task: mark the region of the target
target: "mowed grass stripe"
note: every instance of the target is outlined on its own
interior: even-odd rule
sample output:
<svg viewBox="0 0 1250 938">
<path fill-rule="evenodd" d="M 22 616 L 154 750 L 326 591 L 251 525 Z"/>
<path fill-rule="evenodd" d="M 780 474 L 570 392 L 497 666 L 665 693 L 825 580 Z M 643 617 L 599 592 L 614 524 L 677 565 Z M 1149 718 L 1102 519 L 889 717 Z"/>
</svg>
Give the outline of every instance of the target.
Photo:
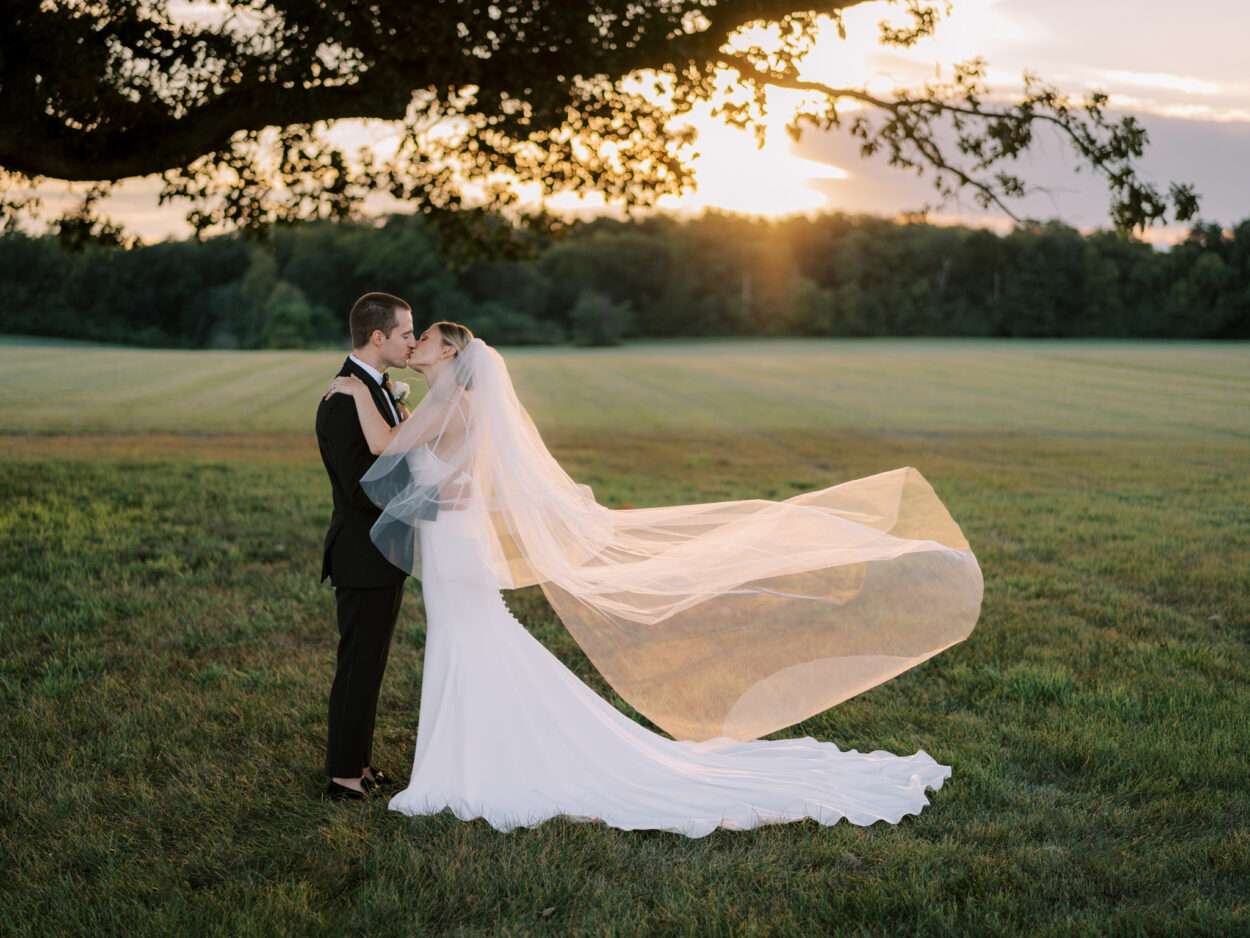
<svg viewBox="0 0 1250 938">
<path fill-rule="evenodd" d="M 679 368 L 656 368 L 598 359 L 580 375 L 577 398 L 558 411 L 554 421 L 574 420 L 591 410 L 595 419 L 611 425 L 621 418 L 659 427 L 682 425 L 713 427 L 732 425 L 803 424 L 864 427 L 921 426 L 938 420 L 937 428 L 982 429 L 988 424 L 1013 431 L 1038 426 L 1078 430 L 1091 416 L 1081 411 L 1092 402 L 1098 409 L 1088 430 L 1131 427 L 1148 410 L 1156 427 L 1167 418 L 1163 405 L 1182 399 L 1175 390 L 1129 381 L 1121 388 L 1097 375 L 1084 382 L 1070 374 L 1031 375 L 1017 366 L 979 362 L 907 372 L 904 365 L 895 362 L 887 374 L 879 363 L 837 361 L 817 370 L 795 368 L 777 358 L 754 361 L 737 357 L 710 359 L 692 357 Z M 1219 430 L 1222 413 L 1206 414 L 1202 401 L 1195 401 L 1187 412 L 1172 420 L 1179 430 L 1188 430 L 1193 422 Z M 1159 398 L 1152 407 L 1145 401 L 1151 394 Z M 959 372 L 971 378 L 952 379 Z"/>
<path fill-rule="evenodd" d="M 997 423 L 1003 429 L 1017 430 L 1036 422 L 1062 428 L 1081 418 L 1080 409 L 1090 397 L 1098 399 L 1102 418 L 1137 418 L 1142 395 L 1157 394 L 1162 403 L 1176 400 L 1176 390 L 1136 381 L 1109 382 L 1101 375 L 1082 374 L 1070 367 L 1062 374 L 1041 375 L 1023 371 L 1017 363 L 1001 361 L 993 354 L 970 360 L 910 367 L 908 362 L 889 362 L 888 373 L 882 363 L 838 362 L 830 367 L 838 376 L 834 381 L 824 380 L 825 376 L 801 372 L 775 358 L 753 364 L 739 359 L 711 362 L 693 358 L 690 367 L 716 373 L 740 373 L 747 408 L 765 405 L 764 387 L 775 390 L 778 402 L 785 401 L 795 410 L 793 424 L 819 418 L 822 411 L 835 420 L 838 409 L 854 409 L 860 424 L 887 426 L 902 420 L 912 424 L 934 420 L 966 429 L 984 429 L 988 418 L 976 408 L 992 406 L 1002 414 Z M 1180 422 L 1185 426 L 1207 416 L 1200 412 L 1184 415 Z"/>
<path fill-rule="evenodd" d="M 1223 347 L 1212 342 L 1200 348 L 1154 344 L 1060 343 L 972 340 L 739 341 L 648 343 L 612 350 L 504 349 L 520 394 L 544 432 L 606 429 L 661 431 L 742 429 L 757 433 L 778 426 L 806 426 L 814 431 L 1007 432 L 1190 436 L 1208 434 L 1243 436 L 1250 432 L 1250 383 L 1218 379 L 1224 362 L 1241 361 L 1250 373 L 1250 346 Z M 170 352 L 66 346 L 65 351 L 0 343 L 0 432 L 208 432 L 309 433 L 318 400 L 342 360 L 342 352 Z M 1189 375 L 1168 367 L 1174 353 L 1193 368 Z M 421 390 L 420 376 L 400 371 L 396 375 Z M 37 353 L 40 361 L 33 365 L 24 357 Z"/>
<path fill-rule="evenodd" d="M 1188 402 L 1204 404 L 1224 404 L 1229 393 L 1242 395 L 1250 399 L 1250 383 L 1211 377 L 1200 373 L 1180 374 L 1169 369 L 1141 368 L 1118 368 L 1099 360 L 1092 369 L 1084 359 L 1063 357 L 1047 360 L 1060 362 L 1062 366 L 1051 375 L 1043 376 L 1036 372 L 1025 372 L 1024 379 L 1040 380 L 1044 378 L 1053 378 L 1055 383 L 1067 386 L 1078 384 L 1104 395 L 1119 395 L 1125 399 L 1132 399 L 1141 395 L 1152 395 L 1163 401 L 1179 398 Z M 995 369 L 992 365 L 985 368 L 987 372 Z"/>
<path fill-rule="evenodd" d="M 890 372 L 885 372 L 880 362 L 829 353 L 814 361 L 802 356 L 793 359 L 786 353 L 767 355 L 768 345 L 761 345 L 753 356 L 727 352 L 716 356 L 690 355 L 672 367 L 648 363 L 642 366 L 621 360 L 640 389 L 656 394 L 635 397 L 638 414 L 647 413 L 658 398 L 664 407 L 654 411 L 659 426 L 689 423 L 708 427 L 787 425 L 882 427 L 931 417 L 923 396 L 939 382 L 928 372 L 902 380 L 894 375 L 909 374 L 904 364 L 889 361 Z M 603 362 L 590 380 L 601 380 L 611 372 L 616 383 L 626 389 L 631 379 L 615 374 L 611 363 Z M 957 390 L 947 383 L 940 383 L 942 394 Z M 974 418 L 972 426 L 984 426 L 984 418 Z M 949 415 L 949 403 L 936 416 Z"/>
<path fill-rule="evenodd" d="M 285 387 L 285 374 L 305 384 L 307 364 L 285 352 L 259 353 L 245 357 L 217 353 L 168 352 L 120 356 L 102 356 L 101 366 L 61 373 L 56 382 L 67 388 L 60 394 L 39 394 L 29 402 L 31 419 L 78 430 L 93 430 L 93 422 L 147 424 L 196 432 L 195 419 L 224 410 L 231 422 L 241 417 L 245 423 L 249 411 L 263 409 L 266 399 Z"/>
<path fill-rule="evenodd" d="M 803 372 L 775 360 L 762 363 L 757 369 L 747 372 L 744 380 L 752 389 L 771 384 L 778 401 L 796 409 L 797 424 L 805 422 L 803 418 L 838 420 L 839 411 L 851 410 L 869 427 L 887 427 L 901 418 L 909 422 L 934 418 L 950 418 L 952 407 L 960 404 L 960 399 L 982 399 L 985 384 L 962 385 L 955 379 L 969 372 L 955 364 L 926 364 L 922 367 L 910 367 L 898 362 L 890 362 L 891 369 L 887 372 L 877 362 L 838 361 L 826 375 Z M 936 387 L 941 389 L 942 400 L 933 402 L 924 395 Z M 907 409 L 905 415 L 899 412 L 900 404 Z M 810 393 L 818 388 L 823 393 L 816 395 Z M 981 426 L 984 422 L 978 419 L 974 425 Z"/>
<path fill-rule="evenodd" d="M 282 420 L 273 420 L 273 409 L 287 403 L 289 409 L 306 411 L 306 426 L 310 429 L 320 392 L 324 392 L 332 374 L 322 379 L 302 356 L 293 359 L 291 353 L 266 353 L 263 357 L 242 361 L 233 357 L 187 368 L 178 362 L 156 363 L 157 367 L 146 371 L 129 370 L 109 381 L 83 388 L 74 419 L 64 418 L 59 405 L 34 410 L 33 418 L 46 420 L 53 429 L 65 422 L 72 429 L 92 431 L 94 422 L 103 420 L 102 430 L 112 427 L 158 428 L 185 432 L 259 430 L 282 427 Z"/>
<path fill-rule="evenodd" d="M 1133 354 L 1123 354 L 1132 350 L 1132 345 L 1115 346 L 1109 349 L 1093 343 L 1087 345 L 1079 342 L 1069 348 L 1066 342 L 1045 354 L 1055 358 L 1069 358 L 1084 364 L 1101 365 L 1115 368 L 1144 370 L 1167 373 L 1181 378 L 1204 379 L 1250 384 L 1250 376 L 1245 369 L 1245 342 L 1168 343 Z"/>
</svg>

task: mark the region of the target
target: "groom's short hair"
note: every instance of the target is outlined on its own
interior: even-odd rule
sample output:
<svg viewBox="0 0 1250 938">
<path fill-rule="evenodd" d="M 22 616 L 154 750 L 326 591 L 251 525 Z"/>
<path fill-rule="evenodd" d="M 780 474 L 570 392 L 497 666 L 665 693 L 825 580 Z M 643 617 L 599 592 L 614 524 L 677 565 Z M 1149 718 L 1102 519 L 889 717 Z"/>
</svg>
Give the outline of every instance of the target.
<svg viewBox="0 0 1250 938">
<path fill-rule="evenodd" d="M 353 348 L 360 348 L 367 344 L 373 332 L 380 329 L 387 337 L 397 324 L 396 312 L 400 309 L 411 310 L 409 304 L 396 296 L 381 292 L 370 292 L 359 297 L 354 303 L 349 316 L 349 326 Z"/>
</svg>

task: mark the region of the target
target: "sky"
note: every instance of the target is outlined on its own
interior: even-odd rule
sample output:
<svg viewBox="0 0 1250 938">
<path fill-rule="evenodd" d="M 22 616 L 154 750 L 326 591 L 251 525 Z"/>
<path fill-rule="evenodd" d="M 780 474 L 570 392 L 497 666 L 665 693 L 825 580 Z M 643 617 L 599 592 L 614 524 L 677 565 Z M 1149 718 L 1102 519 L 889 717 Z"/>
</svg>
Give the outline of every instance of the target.
<svg viewBox="0 0 1250 938">
<path fill-rule="evenodd" d="M 907 50 L 877 46 L 877 21 L 900 16 L 896 8 L 874 2 L 847 11 L 848 41 L 827 30 L 803 65 L 802 77 L 838 84 L 867 81 L 870 91 L 887 92 L 895 85 L 950 75 L 953 64 L 979 54 L 988 61 L 991 87 L 1008 91 L 1018 87 L 1026 69 L 1076 96 L 1096 87 L 1110 93 L 1112 106 L 1138 116 L 1152 139 L 1140 166 L 1144 178 L 1164 185 L 1171 180 L 1195 183 L 1202 200 L 1201 219 L 1228 225 L 1250 216 L 1250 67 L 1245 41 L 1250 32 L 1250 3 L 1245 0 L 1096 0 L 953 0 L 952 12 L 939 24 L 936 35 Z M 772 130 L 762 151 L 751 136 L 698 115 L 692 121 L 699 130 L 695 192 L 661 201 L 664 210 L 693 214 L 710 207 L 767 216 L 835 210 L 891 215 L 917 209 L 933 198 L 929 183 L 888 166 L 882 158 L 862 159 L 857 144 L 844 132 L 808 133 L 796 144 L 783 131 L 788 92 L 770 92 Z M 1090 173 L 1078 173 L 1058 138 L 1042 131 L 1035 149 L 1017 168 L 1029 182 L 1046 189 L 1012 205 L 1020 216 L 1059 219 L 1083 229 L 1107 226 L 1107 194 Z M 106 212 L 146 240 L 185 236 L 184 207 L 156 205 L 157 180 L 128 182 L 105 206 Z M 1011 221 L 999 211 L 982 209 L 968 197 L 930 213 L 932 220 L 1009 228 Z M 385 138 L 388 130 L 375 122 L 373 127 L 352 123 L 338 130 L 354 139 Z M 601 200 L 573 202 L 564 198 L 554 205 L 579 214 L 604 211 Z M 1161 244 L 1176 239 L 1182 228 L 1155 229 L 1148 237 Z M 51 206 L 65 187 L 62 183 L 46 191 Z"/>
</svg>

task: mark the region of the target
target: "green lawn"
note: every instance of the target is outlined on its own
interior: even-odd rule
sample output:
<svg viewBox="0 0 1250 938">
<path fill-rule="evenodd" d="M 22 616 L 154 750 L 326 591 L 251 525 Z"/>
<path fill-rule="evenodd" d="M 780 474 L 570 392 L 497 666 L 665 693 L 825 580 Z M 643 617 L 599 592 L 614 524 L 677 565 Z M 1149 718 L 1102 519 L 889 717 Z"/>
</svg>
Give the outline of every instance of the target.
<svg viewBox="0 0 1250 938">
<path fill-rule="evenodd" d="M 541 427 L 605 435 L 619 430 L 761 432 L 777 430 L 952 433 L 971 432 L 1136 436 L 1156 434 L 1250 437 L 1250 347 L 1245 343 L 1186 343 L 880 339 L 640 343 L 620 350 L 524 349 L 506 351 L 518 390 Z M 154 351 L 71 344 L 0 344 L 0 432 L 310 433 L 315 400 L 342 363 L 342 352 Z M 392 375 L 419 386 L 419 376 L 396 370 Z"/>
<path fill-rule="evenodd" d="M 923 813 L 893 827 L 790 825 L 692 840 L 664 833 L 628 833 L 560 820 L 503 836 L 482 822 L 408 818 L 371 806 L 319 802 L 325 705 L 335 645 L 331 591 L 315 582 L 330 495 L 310 435 L 315 398 L 340 360 L 333 352 L 155 352 L 80 345 L 0 343 L 0 878 L 0 933 L 7 935 L 315 935 L 544 934 L 642 935 L 1247 934 L 1250 922 L 1250 346 L 1192 342 L 791 341 L 646 344 L 615 351 L 507 351 L 521 394 L 568 471 L 614 506 L 790 494 L 907 464 L 921 469 L 961 524 L 986 573 L 984 613 L 971 638 L 911 671 L 790 730 L 860 749 L 926 750 L 954 772 Z M 381 701 L 376 762 L 407 778 L 417 720 L 423 634 L 419 583 L 410 584 Z M 600 692 L 611 695 L 533 589 L 508 596 L 520 619 Z"/>
</svg>

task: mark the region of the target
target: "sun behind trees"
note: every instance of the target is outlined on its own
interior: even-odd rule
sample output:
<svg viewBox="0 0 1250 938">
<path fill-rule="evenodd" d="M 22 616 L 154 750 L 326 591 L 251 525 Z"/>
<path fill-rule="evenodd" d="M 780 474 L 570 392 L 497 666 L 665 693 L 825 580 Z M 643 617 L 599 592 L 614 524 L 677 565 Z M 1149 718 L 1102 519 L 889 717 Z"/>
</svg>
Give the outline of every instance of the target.
<svg viewBox="0 0 1250 938">
<path fill-rule="evenodd" d="M 1180 222 L 1194 216 L 1198 202 L 1190 186 L 1173 184 L 1166 193 L 1139 178 L 1134 166 L 1148 140 L 1133 117 L 1112 117 L 1102 93 L 1075 102 L 1032 75 L 1010 97 L 991 94 L 980 59 L 957 65 L 951 79 L 874 95 L 864 86 L 830 86 L 800 68 L 821 30 L 844 30 L 841 13 L 865 0 L 834 0 L 809 7 L 787 0 L 516 3 L 235 0 L 196 6 L 143 1 L 11 0 L 0 44 L 0 215 L 8 225 L 35 217 L 38 186 L 52 179 L 93 183 L 78 208 L 52 223 L 66 243 L 125 241 L 125 231 L 98 215 L 99 200 L 119 181 L 159 174 L 162 201 L 183 202 L 195 231 L 262 230 L 281 221 L 355 218 L 369 194 L 384 193 L 440 218 L 470 202 L 497 210 L 516 206 L 519 185 L 536 185 L 541 194 L 598 192 L 615 204 L 634 209 L 690 188 L 692 134 L 674 129 L 674 119 L 708 103 L 724 122 L 763 132 L 768 87 L 803 91 L 804 101 L 790 117 L 790 132 L 840 129 L 861 141 L 861 155 L 927 174 L 940 201 L 968 191 L 979 205 L 1004 209 L 1028 188 L 1010 162 L 1033 145 L 1035 128 L 1048 125 L 1109 188 L 1111 222 L 1122 231 L 1146 226 L 1171 214 Z M 938 0 L 892 0 L 902 17 L 880 24 L 879 43 L 904 47 L 933 32 L 950 4 Z M 394 122 L 397 138 L 386 152 L 357 153 L 332 137 L 333 122 L 355 117 Z M 509 243 L 511 228 L 490 224 L 473 228 L 471 240 Z M 540 211 L 526 223 L 549 229 L 559 221 Z M 482 215 L 455 216 L 475 224 Z"/>
</svg>

